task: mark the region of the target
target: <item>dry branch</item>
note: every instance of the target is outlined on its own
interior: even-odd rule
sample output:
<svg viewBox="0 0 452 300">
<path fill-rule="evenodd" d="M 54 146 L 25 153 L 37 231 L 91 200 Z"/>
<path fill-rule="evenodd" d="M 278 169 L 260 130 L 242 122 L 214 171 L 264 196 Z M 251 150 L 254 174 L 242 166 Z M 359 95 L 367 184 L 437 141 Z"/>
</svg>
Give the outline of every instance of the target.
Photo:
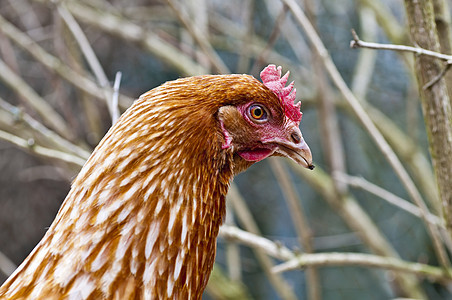
<svg viewBox="0 0 452 300">
<path fill-rule="evenodd" d="M 424 264 L 408 262 L 399 259 L 388 257 L 383 257 L 374 255 L 358 253 L 320 253 L 316 254 L 302 254 L 291 260 L 275 267 L 273 271 L 277 273 L 303 268 L 310 266 L 354 266 L 373 267 L 415 274 L 419 276 L 427 277 L 432 280 L 445 281 L 450 282 L 452 279 L 447 272 L 440 268 Z"/>
<path fill-rule="evenodd" d="M 410 52 L 415 54 L 428 56 L 442 60 L 452 64 L 452 55 L 448 55 L 437 52 L 419 47 L 415 47 L 403 45 L 386 44 L 362 41 L 354 30 L 352 29 L 353 40 L 349 43 L 351 48 L 366 48 L 380 50 L 386 50 L 397 51 Z"/>
<path fill-rule="evenodd" d="M 392 246 L 380 230 L 351 194 L 344 195 L 340 198 L 337 197 L 334 187 L 332 178 L 317 165 L 315 172 L 309 174 L 291 162 L 291 166 L 296 173 L 298 175 L 318 192 L 322 197 L 342 218 L 346 223 L 372 251 L 378 255 L 390 257 L 399 258 L 397 251 Z M 416 279 L 408 274 L 403 274 L 395 273 L 395 280 L 407 295 L 417 295 L 418 298 L 422 298 L 422 292 L 418 287 L 418 283 Z"/>
<path fill-rule="evenodd" d="M 77 18 L 84 22 L 94 26 L 106 32 L 119 37 L 123 39 L 137 44 L 141 46 L 146 50 L 152 53 L 167 63 L 171 65 L 185 76 L 199 75 L 208 73 L 208 71 L 199 64 L 195 62 L 181 51 L 165 41 L 157 35 L 137 25 L 118 15 L 114 15 L 103 10 L 93 8 L 75 1 L 69 1 L 67 5 L 68 10 Z M 52 6 L 51 1 L 39 0 L 35 0 L 41 2 L 45 2 Z"/>
<path fill-rule="evenodd" d="M 440 73 L 436 75 L 428 82 L 423 85 L 423 89 L 429 89 L 441 79 L 442 79 L 449 69 L 452 62 L 452 55 L 448 55 L 418 47 L 414 47 L 402 45 L 385 44 L 369 42 L 361 41 L 356 32 L 352 29 L 353 40 L 349 43 L 351 48 L 365 48 L 381 50 L 386 50 L 408 52 L 414 53 L 418 55 L 423 55 L 428 56 L 439 59 L 445 61 L 445 66 Z"/>
<path fill-rule="evenodd" d="M 66 123 L 63 119 L 48 103 L 45 99 L 44 99 L 17 74 L 12 71 L 5 63 L 4 61 L 0 59 L 0 79 L 20 96 L 29 107 L 35 110 L 44 121 L 55 130 L 68 139 L 72 134 Z"/>
<path fill-rule="evenodd" d="M 306 253 L 314 253 L 312 238 L 312 234 L 304 211 L 301 204 L 301 200 L 299 197 L 295 187 L 290 178 L 288 170 L 284 162 L 277 158 L 275 159 L 270 159 L 270 165 L 280 186 L 285 199 L 289 207 L 289 211 L 301 246 Z M 320 299 L 320 287 L 318 270 L 315 268 L 307 268 L 306 272 L 308 288 L 308 295 L 311 300 Z"/>
<path fill-rule="evenodd" d="M 395 16 L 387 6 L 386 2 L 379 0 L 359 0 L 359 3 L 372 10 L 375 14 L 377 21 L 385 33 L 388 38 L 395 43 L 403 43 L 406 39 L 406 30 L 404 24 L 400 24 L 399 18 Z"/>
<path fill-rule="evenodd" d="M 180 2 L 177 6 L 176 1 L 172 0 L 165 0 L 169 5 L 179 20 L 187 30 L 192 37 L 198 44 L 204 53 L 208 58 L 210 62 L 220 74 L 225 74 L 230 73 L 229 69 L 224 63 L 219 56 L 215 51 L 205 35 L 202 33 L 184 13 L 183 5 Z"/>
<path fill-rule="evenodd" d="M 28 128 L 32 130 L 35 135 L 40 135 L 46 138 L 46 145 L 53 144 L 65 152 L 72 153 L 77 155 L 85 160 L 89 157 L 91 153 L 79 146 L 74 144 L 67 140 L 62 137 L 55 132 L 49 129 L 18 107 L 13 106 L 1 98 L 0 99 L 0 109 L 6 112 L 9 116 L 9 118 L 4 118 L 0 119 L 0 123 L 6 123 L 5 125 L 9 127 L 13 127 L 15 123 L 22 122 L 26 124 Z M 8 119 L 12 121 L 8 122 Z"/>
<path fill-rule="evenodd" d="M 223 225 L 220 229 L 220 237 L 229 240 L 237 242 L 250 247 L 259 249 L 271 256 L 286 262 L 273 268 L 273 272 L 277 273 L 312 266 L 354 266 L 373 267 L 404 272 L 426 277 L 432 280 L 447 282 L 451 282 L 452 278 L 449 273 L 441 268 L 429 265 L 418 263 L 408 262 L 397 258 L 358 253 L 327 253 L 305 254 L 296 254 L 286 247 L 260 236 L 247 232 L 235 227 Z"/>
<path fill-rule="evenodd" d="M 4 253 L 0 251 L 0 271 L 7 276 L 10 276 L 14 271 L 17 267 Z"/>
<path fill-rule="evenodd" d="M 0 15 L 0 30 L 6 36 L 37 60 L 45 67 L 51 71 L 56 73 L 67 81 L 74 85 L 77 88 L 95 98 L 95 99 L 104 100 L 104 96 L 103 89 L 90 79 L 76 72 L 69 67 L 56 57 L 50 54 L 35 42 L 26 34 L 19 30 Z M 128 107 L 132 103 L 132 99 L 121 94 L 120 99 L 122 107 Z"/>
<path fill-rule="evenodd" d="M 335 84 L 339 90 L 377 146 L 391 165 L 405 187 L 410 196 L 413 200 L 422 210 L 422 217 L 432 238 L 435 251 L 442 264 L 447 268 L 450 263 L 440 238 L 440 234 L 438 228 L 429 223 L 426 219 L 429 212 L 427 207 L 421 195 L 404 167 L 396 155 L 377 128 L 360 103 L 349 89 L 336 67 L 328 53 L 320 38 L 299 6 L 292 0 L 283 0 L 289 7 L 296 19 L 305 31 L 315 50 L 319 55 L 331 79 Z M 452 143 L 452 136 L 450 139 Z"/>
<path fill-rule="evenodd" d="M 25 150 L 43 157 L 62 161 L 81 167 L 85 164 L 85 160 L 79 157 L 72 154 L 48 148 L 37 145 L 33 139 L 26 140 L 19 137 L 11 134 L 7 132 L 0 130 L 0 139 L 7 141 Z"/>
<path fill-rule="evenodd" d="M 422 106 L 432 160 L 435 173 L 438 184 L 440 198 L 443 208 L 443 212 L 449 233 L 452 237 L 452 126 L 452 116 L 451 99 L 448 94 L 447 85 L 445 81 L 441 79 L 429 89 L 424 89 L 420 90 Z M 433 6 L 431 1 L 414 1 L 406 0 L 405 4 L 410 32 L 413 43 L 434 52 L 438 52 L 440 48 L 435 24 Z M 438 60 L 426 55 L 416 56 L 415 62 L 416 74 L 419 86 L 422 87 L 435 80 L 441 72 L 442 67 Z"/>
<path fill-rule="evenodd" d="M 246 230 L 256 235 L 260 235 L 260 231 L 238 189 L 235 184 L 232 184 L 227 195 L 227 201 L 230 202 L 239 221 Z M 297 298 L 293 290 L 283 277 L 270 271 L 273 267 L 273 262 L 262 249 L 255 249 L 255 254 L 270 282 L 278 293 L 282 299 L 297 299 Z"/>
<path fill-rule="evenodd" d="M 423 215 L 420 209 L 406 200 L 397 196 L 386 190 L 368 181 L 361 177 L 351 176 L 344 173 L 338 173 L 338 172 L 332 175 L 338 180 L 342 181 L 350 186 L 360 188 L 368 192 L 377 196 L 391 204 L 415 216 L 420 217 Z M 444 227 L 442 220 L 438 216 L 431 214 L 427 215 L 428 221 L 436 226 Z"/>
<path fill-rule="evenodd" d="M 96 78 L 98 82 L 103 89 L 104 98 L 108 108 L 113 121 L 113 107 L 111 102 L 113 98 L 111 88 L 107 77 L 99 61 L 86 36 L 80 26 L 69 11 L 65 8 L 67 7 L 63 4 L 59 4 L 57 7 L 57 11 L 65 22 L 72 33 L 78 44 L 84 56 Z"/>
</svg>

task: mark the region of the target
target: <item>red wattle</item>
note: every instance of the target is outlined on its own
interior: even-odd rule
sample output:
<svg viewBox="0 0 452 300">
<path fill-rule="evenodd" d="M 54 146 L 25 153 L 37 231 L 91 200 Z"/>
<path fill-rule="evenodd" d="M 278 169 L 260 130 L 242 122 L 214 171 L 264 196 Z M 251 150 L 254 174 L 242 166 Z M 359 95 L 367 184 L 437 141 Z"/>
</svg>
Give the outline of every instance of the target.
<svg viewBox="0 0 452 300">
<path fill-rule="evenodd" d="M 238 153 L 241 157 L 247 161 L 254 161 L 256 162 L 264 159 L 270 155 L 271 155 L 272 151 L 272 150 L 264 148 L 260 148 L 258 149 L 248 150 L 242 151 L 238 151 Z"/>
</svg>

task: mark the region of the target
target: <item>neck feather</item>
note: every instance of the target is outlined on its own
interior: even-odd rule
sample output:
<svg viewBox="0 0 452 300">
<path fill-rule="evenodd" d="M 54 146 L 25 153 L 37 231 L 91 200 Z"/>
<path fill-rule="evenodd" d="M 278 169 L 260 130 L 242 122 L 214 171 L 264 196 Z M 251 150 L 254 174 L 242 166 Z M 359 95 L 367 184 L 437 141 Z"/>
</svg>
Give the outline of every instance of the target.
<svg viewBox="0 0 452 300">
<path fill-rule="evenodd" d="M 41 242 L 2 288 L 0 294 L 25 296 L 70 295 L 113 297 L 116 293 L 122 300 L 134 296 L 154 298 L 178 298 L 183 299 L 200 298 L 214 262 L 217 234 L 225 212 L 225 196 L 234 171 L 232 153 L 221 149 L 222 137 L 213 110 L 213 105 L 193 110 L 194 103 L 170 100 L 171 90 L 155 89 L 138 100 L 120 119 L 101 142 L 91 156 L 76 179 L 54 222 Z"/>
</svg>

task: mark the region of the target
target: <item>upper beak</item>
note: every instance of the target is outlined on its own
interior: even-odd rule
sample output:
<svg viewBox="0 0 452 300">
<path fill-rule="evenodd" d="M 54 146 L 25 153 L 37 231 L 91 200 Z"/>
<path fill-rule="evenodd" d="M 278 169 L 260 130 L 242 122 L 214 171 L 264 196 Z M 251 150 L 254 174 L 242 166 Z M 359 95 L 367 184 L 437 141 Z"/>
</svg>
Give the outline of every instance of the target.
<svg viewBox="0 0 452 300">
<path fill-rule="evenodd" d="M 293 126 L 289 132 L 289 136 L 285 139 L 281 139 L 279 138 L 274 141 L 277 146 L 276 153 L 290 158 L 300 165 L 311 170 L 315 167 L 312 162 L 312 154 L 309 147 L 303 138 L 300 130 L 297 126 Z"/>
</svg>

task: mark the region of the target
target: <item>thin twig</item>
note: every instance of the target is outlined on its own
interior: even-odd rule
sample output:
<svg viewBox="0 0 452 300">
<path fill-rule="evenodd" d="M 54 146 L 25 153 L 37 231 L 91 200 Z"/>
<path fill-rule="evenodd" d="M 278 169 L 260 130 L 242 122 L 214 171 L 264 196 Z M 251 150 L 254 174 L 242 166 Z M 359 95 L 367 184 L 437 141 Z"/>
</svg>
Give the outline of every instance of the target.
<svg viewBox="0 0 452 300">
<path fill-rule="evenodd" d="M 99 61 L 86 36 L 80 26 L 72 15 L 67 9 L 65 3 L 61 3 L 57 5 L 57 10 L 60 15 L 68 27 L 78 44 L 84 56 L 95 76 L 100 85 L 103 89 L 106 104 L 109 109 L 111 117 L 113 114 L 113 109 L 111 101 L 112 99 L 109 82 L 107 77 Z"/>
<path fill-rule="evenodd" d="M 164 61 L 168 63 L 181 72 L 181 75 L 190 76 L 204 74 L 208 73 L 208 71 L 171 44 L 165 41 L 156 34 L 150 31 L 146 30 L 141 26 L 135 24 L 127 20 L 126 18 L 116 14 L 114 15 L 100 8 L 98 9 L 84 5 L 78 1 L 71 1 L 66 3 L 69 11 L 77 18 L 108 33 L 115 35 L 126 40 L 137 44 L 157 56 Z M 49 3 L 49 1 L 41 0 L 33 0 L 36 1 Z"/>
<path fill-rule="evenodd" d="M 240 248 L 238 244 L 231 242 L 226 245 L 225 254 L 227 265 L 229 278 L 235 281 L 242 281 L 242 264 L 240 254 Z M 236 226 L 234 218 L 235 218 L 234 211 L 231 206 L 231 202 L 226 201 L 226 215 L 225 224 L 229 226 Z"/>
<path fill-rule="evenodd" d="M 402 45 L 386 44 L 367 42 L 360 40 L 357 34 L 354 29 L 351 30 L 353 39 L 350 43 L 350 48 L 365 48 L 381 50 L 387 50 L 409 52 L 414 53 L 418 55 L 423 55 L 428 56 L 442 60 L 444 60 L 446 64 L 442 71 L 437 75 L 430 81 L 423 86 L 424 90 L 431 88 L 435 84 L 446 74 L 449 69 L 452 62 L 452 55 L 448 55 L 429 50 L 419 47 L 415 47 Z"/>
<path fill-rule="evenodd" d="M 439 229 L 427 221 L 428 209 L 417 188 L 406 170 L 396 155 L 359 102 L 350 90 L 337 69 L 323 43 L 311 24 L 297 3 L 293 0 L 282 0 L 287 4 L 294 15 L 296 19 L 305 31 L 314 48 L 319 54 L 330 77 L 354 112 L 357 117 L 394 170 L 412 199 L 422 209 L 422 218 L 432 238 L 435 251 L 441 263 L 445 268 L 449 268 L 450 262 L 440 238 Z"/>
<path fill-rule="evenodd" d="M 284 42 L 288 44 L 293 49 L 297 50 L 293 52 L 296 58 L 301 64 L 310 62 L 311 56 L 311 52 L 304 36 L 298 29 L 293 19 L 291 18 L 284 18 L 280 27 L 284 29 L 280 33 L 282 37 L 284 37 Z M 264 0 L 266 1 L 262 1 L 266 4 L 268 14 L 272 17 L 272 19 L 276 20 L 279 12 L 282 10 L 282 6 L 286 4 L 282 1 Z M 293 59 L 290 65 L 293 70 L 294 61 Z"/>
<path fill-rule="evenodd" d="M 312 238 L 306 218 L 301 206 L 301 201 L 289 176 L 288 171 L 284 164 L 285 163 L 278 158 L 270 158 L 269 161 L 271 167 L 277 180 L 286 201 L 289 207 L 289 209 L 295 229 L 297 233 L 300 244 L 303 246 L 304 251 L 310 253 L 313 251 L 312 242 Z"/>
<path fill-rule="evenodd" d="M 181 4 L 177 5 L 174 0 L 166 0 L 178 19 L 187 30 L 194 40 L 197 42 L 201 49 L 208 58 L 217 71 L 221 74 L 231 73 L 220 57 L 215 51 L 205 35 L 203 35 L 197 27 L 193 25 L 193 21 L 192 23 L 183 12 L 183 8 Z"/>
<path fill-rule="evenodd" d="M 285 199 L 289 207 L 289 211 L 300 243 L 306 253 L 313 253 L 314 251 L 312 243 L 312 235 L 305 214 L 301 205 L 301 201 L 296 191 L 295 187 L 290 178 L 288 170 L 283 161 L 278 158 L 273 158 L 269 160 L 272 169 L 283 193 Z M 316 268 L 308 268 L 307 271 L 308 295 L 310 295 L 310 300 L 315 300 L 320 298 L 320 289 L 318 272 Z"/>
<path fill-rule="evenodd" d="M 438 75 L 437 75 L 431 80 L 422 87 L 424 91 L 430 88 L 437 83 L 438 83 L 438 81 L 442 79 L 450 68 L 452 63 L 452 61 L 447 61 L 445 66 Z"/>
<path fill-rule="evenodd" d="M 90 152 L 76 145 L 65 139 L 59 135 L 55 132 L 49 129 L 25 112 L 20 108 L 12 105 L 7 102 L 4 99 L 0 98 L 0 109 L 1 109 L 9 113 L 16 121 L 23 122 L 28 125 L 29 128 L 38 133 L 42 135 L 66 151 L 71 152 L 79 156 L 84 159 L 88 159 Z"/>
<path fill-rule="evenodd" d="M 352 82 L 351 85 L 351 89 L 358 99 L 365 102 L 365 97 L 375 69 L 376 55 L 376 51 L 364 50 L 359 52 L 356 64 L 354 69 Z M 373 39 L 376 37 L 378 28 L 374 11 L 364 5 L 359 11 L 359 16 L 361 31 L 363 35 L 366 39 Z"/>
<path fill-rule="evenodd" d="M 418 263 L 408 262 L 398 258 L 358 253 L 336 253 L 296 254 L 286 247 L 261 236 L 230 226 L 224 225 L 220 227 L 219 237 L 237 242 L 252 248 L 259 249 L 271 256 L 286 262 L 273 268 L 273 272 L 277 273 L 312 266 L 354 266 L 373 267 L 410 273 L 426 277 L 433 280 L 450 282 L 452 279 L 450 273 L 439 267 Z"/>
<path fill-rule="evenodd" d="M 346 157 L 344 151 L 344 147 L 341 135 L 337 112 L 331 96 L 332 90 L 322 65 L 321 58 L 317 52 L 312 52 L 312 59 L 313 81 L 318 97 L 317 107 L 319 116 L 318 119 L 321 132 L 320 139 L 324 149 L 334 149 L 334 151 L 325 151 L 324 156 L 329 168 L 330 173 L 337 171 L 345 172 L 346 166 Z M 310 287 L 310 300 L 316 300 L 321 298 L 320 294 L 321 290 L 317 274 L 309 283 Z M 340 201 L 348 191 L 348 186 L 341 182 L 337 181 L 332 178 L 336 196 L 336 201 Z M 304 3 L 307 16 L 313 26 L 316 26 L 317 20 L 312 1 L 305 0 Z M 319 273 L 315 270 L 315 274 Z"/>
<path fill-rule="evenodd" d="M 61 60 L 45 51 L 42 47 L 32 40 L 29 36 L 18 29 L 0 15 L 0 30 L 10 39 L 33 57 L 49 70 L 56 73 L 79 89 L 83 91 L 96 99 L 104 100 L 104 94 L 103 89 L 98 86 L 95 82 L 79 74 L 66 65 Z M 123 107 L 128 107 L 132 102 L 134 100 L 121 94 L 120 98 Z"/>
<path fill-rule="evenodd" d="M 380 110 L 368 103 L 366 103 L 365 109 L 374 123 L 397 154 L 409 168 L 412 175 L 416 181 L 416 185 L 420 188 L 436 214 L 440 214 L 441 208 L 436 185 L 431 165 L 429 160 L 420 149 L 419 144 L 414 141 L 395 124 L 394 120 L 386 115 Z"/>
<path fill-rule="evenodd" d="M 337 172 L 333 174 L 336 179 L 348 184 L 350 186 L 360 188 L 368 192 L 377 196 L 391 204 L 415 216 L 420 217 L 423 215 L 419 207 L 416 206 L 404 199 L 399 197 L 384 189 L 360 177 L 352 176 L 348 175 L 344 173 Z M 443 227 L 445 226 L 442 221 L 438 216 L 437 216 L 430 213 L 426 216 L 428 221 L 436 226 Z"/>
<path fill-rule="evenodd" d="M 247 230 L 257 235 L 260 235 L 260 231 L 238 189 L 235 184 L 232 184 L 227 195 L 227 200 L 231 203 L 240 224 Z M 273 275 L 277 275 L 270 271 L 273 267 L 273 262 L 261 249 L 255 249 L 255 253 L 256 257 L 269 280 L 281 298 L 286 299 L 297 299 L 291 286 L 287 283 L 283 277 Z"/>
<path fill-rule="evenodd" d="M 17 267 L 4 253 L 0 251 L 0 271 L 7 276 L 10 276 L 14 271 Z"/>
<path fill-rule="evenodd" d="M 452 55 L 448 55 L 429 50 L 419 47 L 415 47 L 403 45 L 385 44 L 361 41 L 353 28 L 351 31 L 353 36 L 353 40 L 349 43 L 351 48 L 366 48 L 382 50 L 402 51 L 407 52 L 411 52 L 420 55 L 424 55 L 432 57 L 443 60 L 449 63 L 452 63 Z"/>
<path fill-rule="evenodd" d="M 250 74 L 256 74 L 250 71 L 250 65 L 251 59 L 248 55 L 249 51 L 249 38 L 256 35 L 254 31 L 254 17 L 256 1 L 254 0 L 241 1 L 241 19 L 243 23 L 243 34 L 240 39 L 241 46 L 238 52 L 239 55 L 236 66 L 237 73 L 240 74 L 250 72 Z"/>
<path fill-rule="evenodd" d="M 22 98 L 29 107 L 34 109 L 45 122 L 60 134 L 67 138 L 71 137 L 72 133 L 61 116 L 49 105 L 47 101 L 42 98 L 37 92 L 22 79 L 19 75 L 15 73 L 6 65 L 2 59 L 0 59 L 0 79 Z"/>
<path fill-rule="evenodd" d="M 196 27 L 196 30 L 204 37 L 209 37 L 210 33 L 209 18 L 210 18 L 209 11 L 209 6 L 206 2 L 208 0 L 189 0 L 187 1 L 180 2 L 180 5 L 184 5 L 185 10 L 189 19 L 191 23 L 191 26 Z M 187 30 L 184 29 L 181 36 L 181 41 L 183 44 L 188 41 L 187 49 L 189 53 L 193 52 L 195 59 L 208 70 L 212 70 L 212 64 L 210 60 L 204 52 L 205 51 L 200 50 L 195 46 L 196 42 Z M 171 14 L 167 17 L 172 18 L 174 14 Z"/>
<path fill-rule="evenodd" d="M 288 11 L 287 5 L 283 5 L 281 10 L 276 19 L 275 24 L 265 46 L 261 52 L 257 57 L 252 67 L 250 73 L 252 74 L 256 74 L 262 66 L 262 65 L 267 58 L 281 32 L 281 27 L 286 16 Z M 249 41 L 246 42 L 249 44 Z"/>
<path fill-rule="evenodd" d="M 215 44 L 217 48 L 230 52 L 238 54 L 241 46 L 241 39 L 245 33 L 244 30 L 231 20 L 212 10 L 211 14 L 213 15 L 209 21 L 214 30 L 211 35 L 212 43 Z M 263 39 L 256 35 L 253 36 L 249 37 L 247 41 L 248 45 L 246 54 L 252 59 L 262 54 L 262 51 L 266 46 L 269 40 Z M 293 60 L 279 53 L 273 49 L 269 49 L 266 61 L 278 61 L 280 65 L 284 67 L 293 65 Z M 255 74 L 259 71 L 258 67 L 255 72 L 248 72 L 251 74 Z M 298 73 L 296 72 L 291 72 L 292 77 Z"/>
<path fill-rule="evenodd" d="M 113 92 L 111 104 L 111 112 L 112 124 L 114 125 L 117 121 L 118 120 L 120 115 L 118 102 L 119 94 L 119 89 L 122 76 L 122 72 L 118 71 L 116 74 L 113 88 Z"/>
<path fill-rule="evenodd" d="M 0 139 L 7 141 L 21 148 L 44 157 L 59 160 L 73 164 L 81 168 L 84 165 L 85 161 L 84 159 L 69 153 L 64 152 L 44 147 L 37 145 L 33 139 L 26 140 L 17 136 L 11 134 L 0 129 Z"/>
<path fill-rule="evenodd" d="M 272 241 L 257 234 L 242 230 L 234 226 L 222 225 L 220 228 L 219 237 L 238 242 L 249 247 L 263 251 L 268 255 L 269 255 L 280 260 L 287 261 L 295 258 L 296 256 L 293 251 L 286 247 L 278 243 Z"/>
<path fill-rule="evenodd" d="M 298 269 L 310 266 L 353 266 L 374 267 L 383 269 L 416 274 L 416 275 L 426 277 L 433 280 L 452 282 L 452 279 L 446 271 L 440 268 L 425 264 L 409 262 L 390 257 L 385 257 L 368 254 L 358 253 L 336 253 L 302 254 L 289 261 L 276 266 L 273 270 L 276 273 L 284 272 Z"/>
</svg>

